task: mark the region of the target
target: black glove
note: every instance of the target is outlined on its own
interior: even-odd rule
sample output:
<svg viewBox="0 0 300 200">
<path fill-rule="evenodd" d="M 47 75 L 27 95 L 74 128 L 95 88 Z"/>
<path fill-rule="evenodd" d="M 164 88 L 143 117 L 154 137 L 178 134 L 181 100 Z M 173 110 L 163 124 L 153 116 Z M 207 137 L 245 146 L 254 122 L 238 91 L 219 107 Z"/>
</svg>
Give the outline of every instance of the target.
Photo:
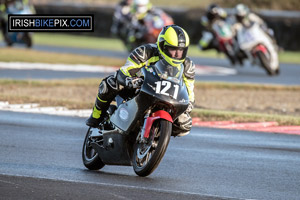
<svg viewBox="0 0 300 200">
<path fill-rule="evenodd" d="M 141 87 L 142 83 L 143 83 L 143 79 L 138 77 L 127 77 L 126 80 L 126 87 L 130 89 L 135 89 Z"/>
</svg>

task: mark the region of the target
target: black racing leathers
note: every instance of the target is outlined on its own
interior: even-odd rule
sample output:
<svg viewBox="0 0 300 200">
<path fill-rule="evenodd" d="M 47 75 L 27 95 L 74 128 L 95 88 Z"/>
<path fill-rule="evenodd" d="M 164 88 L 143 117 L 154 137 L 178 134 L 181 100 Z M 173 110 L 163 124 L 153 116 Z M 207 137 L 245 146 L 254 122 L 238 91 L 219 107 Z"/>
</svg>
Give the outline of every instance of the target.
<svg viewBox="0 0 300 200">
<path fill-rule="evenodd" d="M 158 48 L 155 44 L 145 44 L 133 50 L 129 56 L 125 65 L 120 68 L 115 74 L 107 77 L 100 83 L 98 95 L 96 99 L 95 105 L 91 117 L 86 121 L 89 126 L 93 125 L 95 128 L 100 123 L 104 113 L 105 113 L 108 108 L 110 103 L 115 97 L 126 85 L 126 77 L 132 77 L 139 76 L 140 69 L 144 66 L 146 66 L 154 64 L 161 59 Z M 187 57 L 184 62 L 184 70 L 183 79 L 186 85 L 189 94 L 189 98 L 190 102 L 194 103 L 194 90 L 195 66 L 191 60 Z M 173 132 L 175 136 L 180 136 L 188 134 L 192 126 L 192 120 L 188 112 L 184 112 L 175 122 L 173 128 Z M 97 122 L 94 124 L 88 122 L 90 121 Z"/>
<path fill-rule="evenodd" d="M 118 70 L 117 77 L 117 82 L 122 85 L 124 85 L 126 77 L 134 76 L 138 76 L 138 73 L 140 69 L 141 68 L 146 65 L 146 66 L 154 64 L 161 59 L 158 48 L 155 44 L 147 44 L 139 47 L 132 51 L 127 60 L 126 64 L 119 69 L 121 70 Z M 183 79 L 187 87 L 189 95 L 189 100 L 194 103 L 194 93 L 193 89 L 194 89 L 195 67 L 195 66 L 191 60 L 187 57 L 183 63 L 184 67 L 184 72 Z"/>
</svg>

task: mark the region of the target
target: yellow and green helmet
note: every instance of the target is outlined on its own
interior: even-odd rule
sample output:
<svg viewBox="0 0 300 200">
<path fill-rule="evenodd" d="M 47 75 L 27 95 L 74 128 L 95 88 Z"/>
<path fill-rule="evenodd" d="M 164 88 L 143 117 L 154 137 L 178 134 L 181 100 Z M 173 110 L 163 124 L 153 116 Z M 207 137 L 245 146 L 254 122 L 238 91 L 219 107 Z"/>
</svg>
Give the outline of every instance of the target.
<svg viewBox="0 0 300 200">
<path fill-rule="evenodd" d="M 188 35 L 184 29 L 178 26 L 173 24 L 174 25 L 165 26 L 160 33 L 157 39 L 157 45 L 161 56 L 171 65 L 176 67 L 177 66 L 184 62 L 187 54 L 189 44 L 190 44 L 189 36 Z M 168 48 L 177 49 L 182 49 L 183 51 L 181 58 L 173 58 L 169 53 Z"/>
</svg>

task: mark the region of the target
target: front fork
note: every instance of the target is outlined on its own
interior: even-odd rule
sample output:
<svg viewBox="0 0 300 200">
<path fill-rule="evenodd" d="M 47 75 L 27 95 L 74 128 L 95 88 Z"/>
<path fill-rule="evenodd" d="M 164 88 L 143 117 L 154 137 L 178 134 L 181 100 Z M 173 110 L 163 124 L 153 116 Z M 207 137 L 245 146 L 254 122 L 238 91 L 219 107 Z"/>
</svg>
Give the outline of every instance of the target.
<svg viewBox="0 0 300 200">
<path fill-rule="evenodd" d="M 151 113 L 151 110 L 148 110 L 144 117 L 144 121 L 143 126 L 139 134 L 138 135 L 137 140 L 141 143 L 147 143 L 147 140 L 145 138 L 145 133 L 147 121 Z"/>
<path fill-rule="evenodd" d="M 146 114 L 144 118 L 144 122 L 143 127 L 140 132 L 137 138 L 137 140 L 141 142 L 142 143 L 147 143 L 147 142 L 149 138 L 150 131 L 154 121 L 158 119 L 164 119 L 173 123 L 173 120 L 170 114 L 167 112 L 163 110 L 160 110 L 153 113 L 152 114 L 150 109 Z"/>
</svg>

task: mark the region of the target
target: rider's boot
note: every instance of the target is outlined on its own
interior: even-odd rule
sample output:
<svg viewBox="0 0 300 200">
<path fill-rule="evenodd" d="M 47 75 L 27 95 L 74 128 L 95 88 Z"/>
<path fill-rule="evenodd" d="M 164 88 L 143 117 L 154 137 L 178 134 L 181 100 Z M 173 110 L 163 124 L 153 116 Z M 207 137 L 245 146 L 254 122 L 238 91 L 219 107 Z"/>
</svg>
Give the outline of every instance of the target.
<svg viewBox="0 0 300 200">
<path fill-rule="evenodd" d="M 98 127 L 100 123 L 102 123 L 105 118 L 107 114 L 107 110 L 108 110 L 110 104 L 115 97 L 117 95 L 118 91 L 116 84 L 115 78 L 114 76 L 110 76 L 104 79 L 103 79 L 99 86 L 99 90 L 91 116 L 87 119 L 86 124 L 87 126 L 94 127 Z"/>
<path fill-rule="evenodd" d="M 105 118 L 107 109 L 108 109 L 109 104 L 106 103 L 108 102 L 105 102 L 98 97 L 97 98 L 94 107 L 93 106 L 93 111 L 89 118 L 86 121 L 86 125 L 92 127 L 98 127 L 100 123 L 102 123 Z"/>
<path fill-rule="evenodd" d="M 173 124 L 172 129 L 172 136 L 177 137 L 179 137 L 184 136 L 189 134 L 192 127 L 192 119 L 189 113 L 188 112 L 184 112 L 177 118 Z"/>
</svg>

